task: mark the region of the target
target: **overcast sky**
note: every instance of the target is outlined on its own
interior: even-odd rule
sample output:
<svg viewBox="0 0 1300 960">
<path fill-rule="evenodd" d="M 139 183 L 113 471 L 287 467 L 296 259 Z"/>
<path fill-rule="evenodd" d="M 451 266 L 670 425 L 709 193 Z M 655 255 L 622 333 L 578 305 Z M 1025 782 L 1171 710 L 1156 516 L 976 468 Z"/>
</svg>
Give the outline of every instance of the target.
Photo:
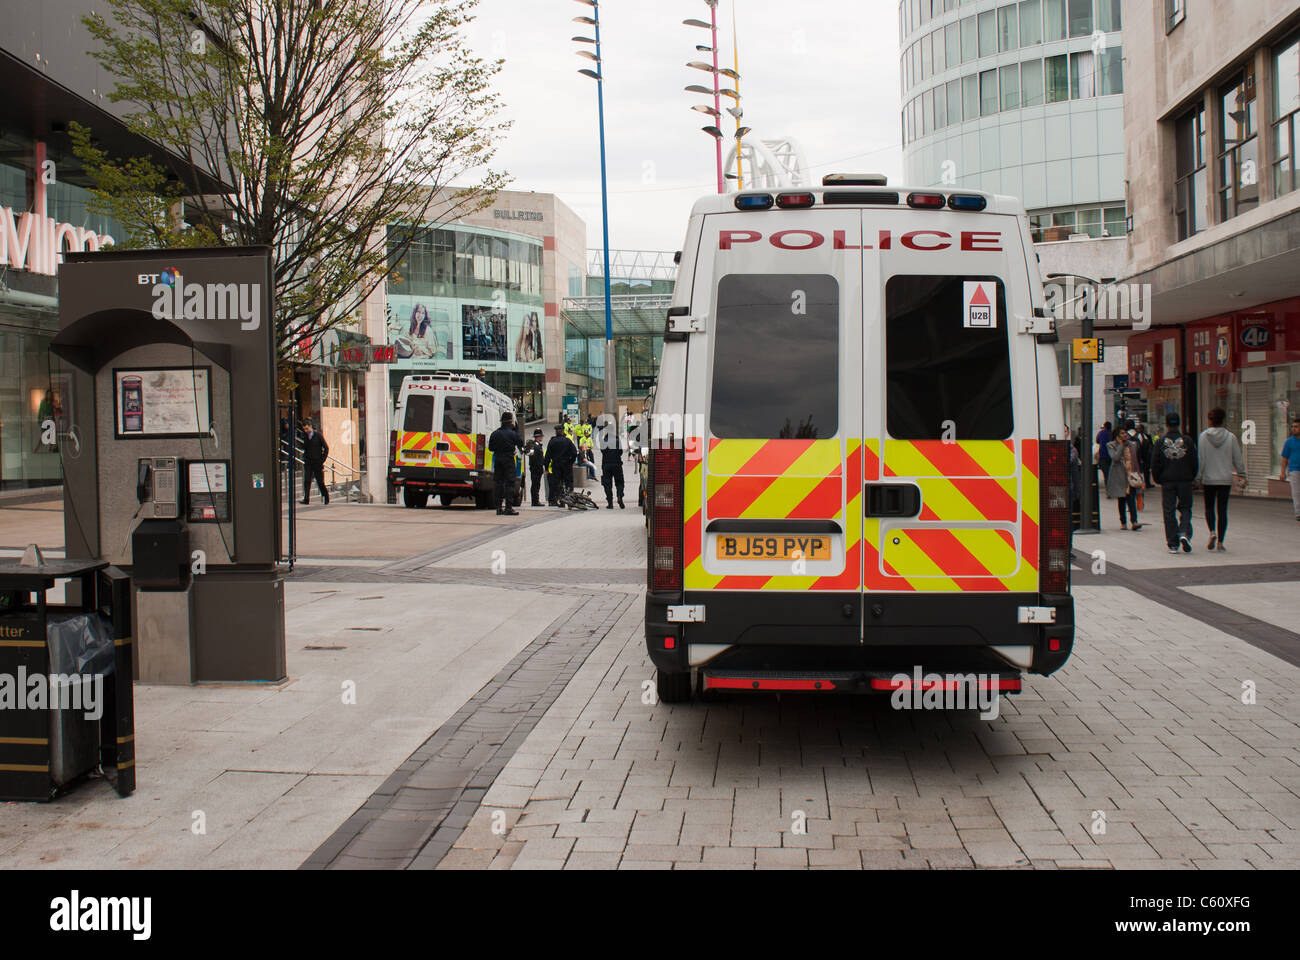
<svg viewBox="0 0 1300 960">
<path fill-rule="evenodd" d="M 800 143 L 816 183 L 827 172 L 883 172 L 895 183 L 901 177 L 897 5 L 895 0 L 721 0 L 718 8 L 721 60 L 731 66 L 731 19 L 734 5 L 739 35 L 744 121 L 760 138 L 793 137 Z M 699 129 L 712 119 L 689 108 L 712 99 L 683 90 L 688 83 L 712 84 L 708 73 L 686 67 L 687 61 L 708 58 L 693 47 L 708 43 L 709 31 L 682 25 L 684 18 L 710 19 L 705 0 L 603 0 L 601 9 L 612 248 L 674 251 L 680 247 L 692 201 L 717 188 L 712 139 Z M 576 56 L 575 35 L 591 36 L 591 27 L 570 22 L 591 8 L 574 0 L 483 0 L 467 37 L 476 54 L 506 60 L 498 84 L 512 128 L 498 153 L 498 165 L 514 178 L 511 189 L 555 193 L 586 220 L 590 248 L 601 244 L 599 157 L 595 82 L 576 73 L 592 63 Z M 734 131 L 734 121 L 726 114 L 723 130 Z"/>
</svg>

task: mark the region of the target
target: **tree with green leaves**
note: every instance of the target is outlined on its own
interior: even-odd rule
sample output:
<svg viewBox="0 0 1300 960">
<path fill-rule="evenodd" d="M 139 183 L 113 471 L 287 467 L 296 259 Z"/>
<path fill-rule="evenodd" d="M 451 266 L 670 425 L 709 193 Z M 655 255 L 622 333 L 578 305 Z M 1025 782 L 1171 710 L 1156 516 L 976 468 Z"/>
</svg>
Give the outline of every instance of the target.
<svg viewBox="0 0 1300 960">
<path fill-rule="evenodd" d="M 73 151 L 92 180 L 92 209 L 123 225 L 119 248 L 265 244 L 273 249 L 278 353 L 283 359 L 325 330 L 352 322 L 349 318 L 399 261 L 413 231 L 393 231 L 396 255 L 389 258 L 389 224 L 445 221 L 486 206 L 507 178 L 491 168 L 496 141 L 506 128 L 492 84 L 502 61 L 484 61 L 466 48 L 462 34 L 480 0 L 105 0 L 110 16 L 91 14 L 83 20 L 100 46 L 94 56 L 117 81 L 111 99 L 126 106 L 125 122 L 132 131 L 164 148 L 174 161 L 164 166 L 147 157 L 111 156 L 99 146 L 93 129 L 72 125 Z"/>
</svg>

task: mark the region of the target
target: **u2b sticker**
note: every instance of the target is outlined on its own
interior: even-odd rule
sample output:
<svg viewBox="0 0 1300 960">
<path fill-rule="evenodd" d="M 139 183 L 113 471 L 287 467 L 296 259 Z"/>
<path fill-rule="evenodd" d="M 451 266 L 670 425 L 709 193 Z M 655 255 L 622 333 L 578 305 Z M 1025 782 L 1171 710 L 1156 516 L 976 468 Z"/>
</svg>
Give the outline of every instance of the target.
<svg viewBox="0 0 1300 960">
<path fill-rule="evenodd" d="M 963 303 L 964 307 L 964 319 L 963 324 L 964 328 L 995 329 L 998 325 L 996 290 L 995 281 L 964 281 Z"/>
</svg>

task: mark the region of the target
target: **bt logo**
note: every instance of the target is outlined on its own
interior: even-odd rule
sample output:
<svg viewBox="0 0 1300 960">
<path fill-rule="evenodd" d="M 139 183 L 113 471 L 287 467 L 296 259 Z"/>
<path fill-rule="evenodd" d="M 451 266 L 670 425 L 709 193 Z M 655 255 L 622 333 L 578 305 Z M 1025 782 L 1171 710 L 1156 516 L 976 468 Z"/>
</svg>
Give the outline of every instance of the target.
<svg viewBox="0 0 1300 960">
<path fill-rule="evenodd" d="M 178 277 L 180 276 L 180 272 L 178 268 L 167 267 L 163 269 L 160 273 L 154 274 L 141 274 L 137 275 L 137 281 L 138 285 L 148 285 L 161 283 L 170 286 L 174 286 Z"/>
</svg>

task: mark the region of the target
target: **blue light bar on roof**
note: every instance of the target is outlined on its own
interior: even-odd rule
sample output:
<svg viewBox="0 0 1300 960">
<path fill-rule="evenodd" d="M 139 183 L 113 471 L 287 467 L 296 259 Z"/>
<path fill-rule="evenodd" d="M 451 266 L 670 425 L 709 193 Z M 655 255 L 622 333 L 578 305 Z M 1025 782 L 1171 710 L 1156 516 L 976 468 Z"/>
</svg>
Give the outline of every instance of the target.
<svg viewBox="0 0 1300 960">
<path fill-rule="evenodd" d="M 772 208 L 774 201 L 773 196 L 769 194 L 739 194 L 734 201 L 737 210 L 764 210 Z"/>
<path fill-rule="evenodd" d="M 987 202 L 985 197 L 977 195 L 951 194 L 948 199 L 948 205 L 951 209 L 960 210 L 981 211 L 986 208 Z"/>
</svg>

